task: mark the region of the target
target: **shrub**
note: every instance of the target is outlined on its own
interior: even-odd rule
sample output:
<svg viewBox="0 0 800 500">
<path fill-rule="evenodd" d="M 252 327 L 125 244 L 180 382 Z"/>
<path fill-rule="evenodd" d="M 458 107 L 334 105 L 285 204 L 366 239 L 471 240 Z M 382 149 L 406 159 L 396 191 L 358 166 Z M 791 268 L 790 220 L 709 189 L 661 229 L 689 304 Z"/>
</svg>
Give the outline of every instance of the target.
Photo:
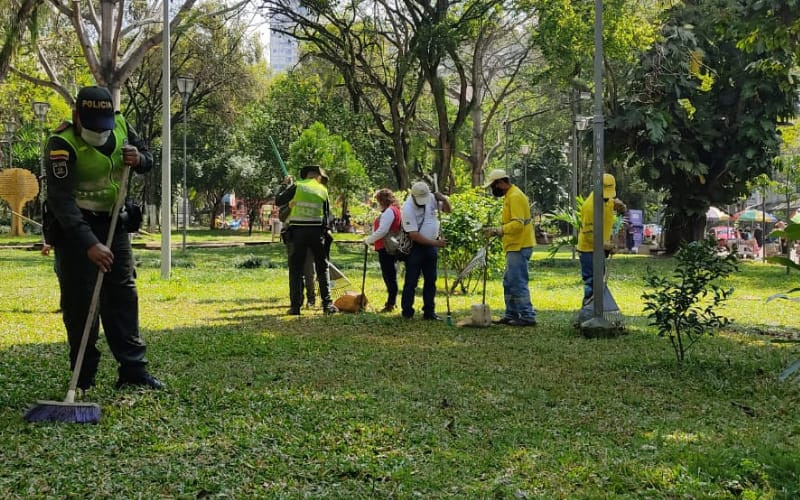
<svg viewBox="0 0 800 500">
<path fill-rule="evenodd" d="M 582 196 L 578 196 L 573 207 L 562 208 L 553 213 L 549 213 L 544 215 L 545 221 L 549 224 L 561 224 L 572 228 L 572 234 L 554 238 L 549 247 L 548 252 L 548 257 L 553 259 L 562 247 L 577 247 L 578 233 L 582 225 L 581 212 L 585 200 Z"/>
<path fill-rule="evenodd" d="M 783 230 L 775 230 L 770 234 L 782 238 L 789 242 L 800 240 L 800 224 L 795 223 L 791 223 Z M 770 262 L 787 266 L 787 269 L 794 269 L 800 271 L 800 266 L 789 258 L 782 256 L 774 256 L 767 259 Z M 767 300 L 767 302 L 776 299 L 785 299 L 800 302 L 800 297 L 792 297 L 790 294 L 800 291 L 800 287 L 796 287 L 786 292 L 772 295 Z"/>
<path fill-rule="evenodd" d="M 706 333 L 710 333 L 711 329 L 722 327 L 729 323 L 729 319 L 717 314 L 718 306 L 733 294 L 733 288 L 724 289 L 714 281 L 729 275 L 738 268 L 735 255 L 720 256 L 717 252 L 715 240 L 711 239 L 682 244 L 675 256 L 677 263 L 671 279 L 655 275 L 650 269 L 644 279 L 650 291 L 642 295 L 651 326 L 656 326 L 660 335 L 669 337 L 679 363 L 683 361 L 687 350 Z"/>
<path fill-rule="evenodd" d="M 481 231 L 486 225 L 499 226 L 502 201 L 497 199 L 485 197 L 481 188 L 475 188 L 471 190 L 450 196 L 451 213 L 442 213 L 441 220 L 441 231 L 448 243 L 441 254 L 442 258 L 446 258 L 449 271 L 458 276 L 466 267 L 474 255 L 487 243 Z M 489 266 L 497 266 L 503 254 L 501 242 L 499 238 L 490 239 L 489 256 Z M 466 292 L 469 287 L 469 278 L 462 281 L 455 279 L 451 280 L 451 290 L 455 290 L 460 284 L 462 292 Z"/>
<path fill-rule="evenodd" d="M 234 262 L 234 267 L 240 269 L 255 269 L 263 267 L 266 268 L 272 268 L 273 266 L 267 258 L 261 256 L 257 256 L 250 254 L 237 258 Z"/>
</svg>

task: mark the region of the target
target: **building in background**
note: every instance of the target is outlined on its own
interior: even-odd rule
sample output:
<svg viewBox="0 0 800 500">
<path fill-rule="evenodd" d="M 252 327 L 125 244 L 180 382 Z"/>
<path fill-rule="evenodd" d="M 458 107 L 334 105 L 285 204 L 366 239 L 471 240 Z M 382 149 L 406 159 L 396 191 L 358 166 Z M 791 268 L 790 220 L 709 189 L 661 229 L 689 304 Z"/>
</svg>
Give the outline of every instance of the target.
<svg viewBox="0 0 800 500">
<path fill-rule="evenodd" d="M 278 73 L 287 71 L 297 64 L 299 58 L 298 41 L 292 37 L 276 31 L 276 29 L 288 30 L 292 25 L 291 21 L 279 15 L 269 17 L 269 49 L 270 65 L 273 73 Z M 293 2 L 293 10 L 297 11 L 302 9 L 298 2 Z"/>
</svg>

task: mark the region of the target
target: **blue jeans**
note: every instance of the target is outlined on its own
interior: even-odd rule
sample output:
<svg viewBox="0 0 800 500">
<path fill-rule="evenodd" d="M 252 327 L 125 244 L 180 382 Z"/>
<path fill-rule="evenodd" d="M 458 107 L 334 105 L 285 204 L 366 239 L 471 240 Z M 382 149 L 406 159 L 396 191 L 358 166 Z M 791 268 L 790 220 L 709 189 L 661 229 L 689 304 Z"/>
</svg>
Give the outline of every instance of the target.
<svg viewBox="0 0 800 500">
<path fill-rule="evenodd" d="M 401 299 L 402 317 L 411 318 L 414 314 L 413 307 L 416 289 L 421 273 L 424 279 L 423 290 L 423 317 L 430 318 L 435 317 L 435 305 L 434 301 L 436 288 L 438 252 L 438 247 L 417 244 L 415 243 L 405 262 L 405 279 Z"/>
<path fill-rule="evenodd" d="M 528 321 L 535 321 L 536 313 L 531 302 L 528 281 L 529 283 L 528 262 L 532 254 L 532 247 L 528 247 L 515 251 L 506 252 L 506 267 L 503 279 L 504 295 L 506 309 L 505 314 L 506 318 Z"/>
<path fill-rule="evenodd" d="M 579 252 L 579 260 L 581 268 L 581 276 L 584 282 L 584 289 L 583 304 L 586 304 L 593 294 L 593 252 Z"/>
</svg>

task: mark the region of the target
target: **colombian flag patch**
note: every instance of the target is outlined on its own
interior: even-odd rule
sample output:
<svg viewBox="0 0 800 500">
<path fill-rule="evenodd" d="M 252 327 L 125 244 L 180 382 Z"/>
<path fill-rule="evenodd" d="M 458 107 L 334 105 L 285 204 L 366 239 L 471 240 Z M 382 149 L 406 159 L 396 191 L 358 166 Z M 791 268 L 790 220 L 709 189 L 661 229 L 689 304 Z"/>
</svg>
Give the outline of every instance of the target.
<svg viewBox="0 0 800 500">
<path fill-rule="evenodd" d="M 69 158 L 69 153 L 68 151 L 63 149 L 58 149 L 60 150 L 51 150 L 50 153 L 50 161 L 64 160 L 68 160 Z"/>
</svg>

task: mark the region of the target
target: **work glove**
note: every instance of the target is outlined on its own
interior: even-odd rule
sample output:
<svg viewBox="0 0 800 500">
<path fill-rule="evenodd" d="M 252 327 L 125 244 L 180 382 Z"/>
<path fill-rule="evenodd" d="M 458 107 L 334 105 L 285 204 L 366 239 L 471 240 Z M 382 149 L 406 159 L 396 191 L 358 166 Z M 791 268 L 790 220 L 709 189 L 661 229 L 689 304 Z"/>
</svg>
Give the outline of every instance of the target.
<svg viewBox="0 0 800 500">
<path fill-rule="evenodd" d="M 604 246 L 604 251 L 607 253 L 612 254 L 616 252 L 616 246 L 612 243 L 605 243 Z"/>
<path fill-rule="evenodd" d="M 487 237 L 497 236 L 501 236 L 503 235 L 503 231 L 502 227 L 489 227 L 483 229 L 484 235 Z"/>
</svg>

